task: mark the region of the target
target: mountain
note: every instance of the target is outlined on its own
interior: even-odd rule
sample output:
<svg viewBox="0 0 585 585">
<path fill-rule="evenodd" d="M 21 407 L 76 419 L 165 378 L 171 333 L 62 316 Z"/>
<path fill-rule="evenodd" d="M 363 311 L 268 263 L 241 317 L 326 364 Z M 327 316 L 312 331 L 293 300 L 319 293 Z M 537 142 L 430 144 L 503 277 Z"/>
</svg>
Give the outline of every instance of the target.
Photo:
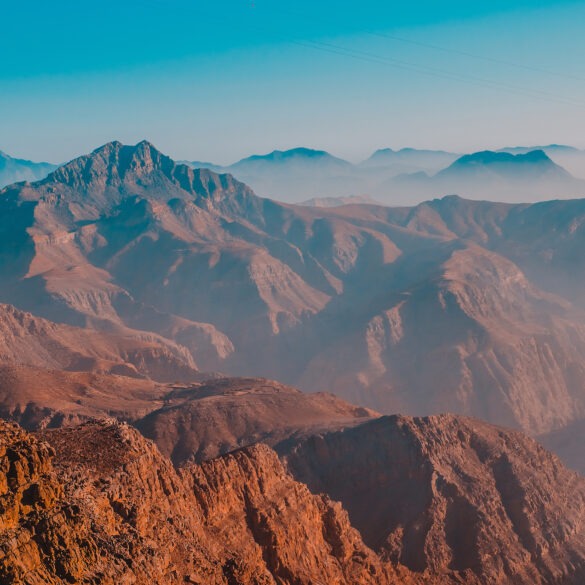
<svg viewBox="0 0 585 585">
<path fill-rule="evenodd" d="M 571 174 L 580 179 L 585 179 L 585 151 L 571 146 L 552 144 L 551 145 L 532 147 L 510 147 L 500 150 L 503 152 L 508 152 L 514 154 L 524 154 L 533 150 L 542 150 L 556 163 L 569 171 Z"/>
<path fill-rule="evenodd" d="M 300 441 L 285 460 L 296 476 L 304 475 L 311 489 L 290 474 L 275 452 L 265 445 L 250 446 L 203 463 L 176 468 L 154 446 L 125 424 L 108 421 L 95 421 L 32 435 L 11 424 L 0 422 L 0 580 L 6 584 L 45 583 L 50 585 L 96 583 L 243 585 L 311 585 L 317 583 L 344 585 L 428 585 L 500 583 L 504 585 L 576 584 L 582 582 L 585 569 L 585 540 L 583 532 L 585 480 L 563 468 L 559 461 L 526 437 L 474 421 L 446 416 L 432 419 L 384 418 L 353 429 Z M 344 504 L 311 490 L 316 488 L 338 494 Z"/>
<path fill-rule="evenodd" d="M 475 199 L 499 200 L 509 202 L 528 202 L 550 197 L 572 197 L 585 194 L 585 182 L 574 177 L 556 163 L 542 150 L 515 153 L 486 151 L 462 156 L 430 178 L 418 175 L 411 175 L 408 183 L 402 178 L 398 185 L 388 182 L 382 187 L 391 191 L 399 186 L 418 196 L 437 196 L 455 193 Z"/>
<path fill-rule="evenodd" d="M 274 446 L 300 437 L 359 424 L 376 416 L 374 412 L 347 403 L 330 394 L 305 394 L 297 390 L 270 380 L 229 378 L 210 381 L 191 388 L 169 392 L 164 399 L 166 404 L 134 423 L 142 434 L 155 442 L 163 454 L 171 458 L 177 465 L 189 459 L 203 461 L 254 443 L 261 442 Z"/>
<path fill-rule="evenodd" d="M 315 198 L 302 202 L 298 203 L 298 205 L 314 207 L 336 207 L 344 205 L 365 204 L 369 204 L 380 205 L 381 203 L 366 195 L 355 195 L 357 196 L 337 197 L 331 197 Z"/>
<path fill-rule="evenodd" d="M 389 148 L 384 148 L 376 151 L 366 160 L 361 163 L 362 167 L 373 168 L 371 167 L 383 168 L 391 170 L 394 175 L 404 174 L 409 173 L 424 172 L 428 174 L 433 174 L 445 168 L 455 161 L 460 155 L 444 151 L 436 150 L 425 150 L 410 148 L 405 148 L 398 150 L 393 150 Z"/>
<path fill-rule="evenodd" d="M 410 207 L 359 205 L 324 208 L 288 205 L 257 197 L 250 188 L 229 176 L 179 165 L 145 142 L 131 147 L 114 142 L 68 164 L 37 184 L 10 186 L 0 193 L 0 300 L 56 323 L 153 340 L 192 360 L 191 368 L 234 376 L 276 379 L 303 390 L 333 392 L 346 400 L 383 413 L 430 414 L 446 411 L 478 417 L 542 436 L 585 418 L 585 371 L 581 357 L 585 351 L 584 255 L 585 201 L 578 200 L 519 205 L 472 201 L 453 196 Z M 71 366 L 46 363 L 33 364 L 51 368 Z"/>
<path fill-rule="evenodd" d="M 382 556 L 405 565 L 413 571 L 440 574 L 456 571 L 464 583 L 513 583 L 517 584 L 580 583 L 585 577 L 585 555 L 583 530 L 585 479 L 563 468 L 559 461 L 535 442 L 521 435 L 474 420 L 444 415 L 430 418 L 385 417 L 358 427 L 304 440 L 289 451 L 286 457 L 287 466 L 297 480 L 306 483 L 313 492 L 323 492 L 343 504 L 353 525 L 360 531 L 365 542 Z"/>
<path fill-rule="evenodd" d="M 58 166 L 48 163 L 38 163 L 26 160 L 13 158 L 6 154 L 0 151 L 0 188 L 13 183 L 24 181 L 36 181 L 44 178 L 50 173 L 55 170 Z"/>
<path fill-rule="evenodd" d="M 389 204 L 401 204 L 408 205 L 431 198 L 449 195 L 454 193 L 473 199 L 483 199 L 510 202 L 531 202 L 556 197 L 563 198 L 579 196 L 585 194 L 585 182 L 573 176 L 541 150 L 513 149 L 518 154 L 502 151 L 484 151 L 452 158 L 443 169 L 437 165 L 434 170 L 413 167 L 386 178 L 376 185 L 370 193 L 379 200 Z M 383 152 L 378 156 L 383 160 L 394 153 L 385 154 Z M 551 156 L 555 157 L 561 152 L 569 152 L 562 150 L 555 150 Z"/>
<path fill-rule="evenodd" d="M 310 164 L 318 165 L 320 167 L 324 164 L 328 166 L 343 168 L 349 167 L 350 163 L 334 156 L 324 151 L 300 147 L 284 151 L 277 150 L 265 155 L 254 155 L 243 159 L 231 166 L 234 169 L 245 169 L 249 170 L 255 167 L 277 164 L 282 166 L 299 165 L 303 167 Z"/>
<path fill-rule="evenodd" d="M 0 581 L 7 584 L 43 583 L 50 585 L 96 583 L 235 585 L 309 585 L 317 582 L 344 585 L 386 585 L 418 583 L 409 571 L 383 561 L 363 544 L 358 532 L 350 526 L 344 509 L 322 496 L 314 495 L 287 474 L 273 451 L 261 445 L 237 452 L 206 464 L 175 470 L 153 445 L 127 426 L 116 423 L 95 422 L 69 429 L 48 431 L 36 438 L 7 423 L 0 423 L 0 470 L 2 511 L 0 515 Z"/>
<path fill-rule="evenodd" d="M 244 159 L 222 170 L 231 174 L 252 187 L 260 195 L 284 201 L 299 201 L 307 198 L 353 194 L 360 191 L 361 180 L 355 174 L 353 165 L 324 151 L 302 148 L 296 148 L 285 151 L 275 151 L 266 155 L 255 155 Z M 347 189 L 353 189 L 350 194 Z"/>
<path fill-rule="evenodd" d="M 570 175 L 563 169 L 557 165 L 541 149 L 521 154 L 512 154 L 504 152 L 485 151 L 460 157 L 447 168 L 440 172 L 437 177 L 443 180 L 458 179 L 463 178 L 487 180 L 494 178 L 515 181 L 520 181 L 526 179 L 535 180 L 571 179 Z"/>
</svg>

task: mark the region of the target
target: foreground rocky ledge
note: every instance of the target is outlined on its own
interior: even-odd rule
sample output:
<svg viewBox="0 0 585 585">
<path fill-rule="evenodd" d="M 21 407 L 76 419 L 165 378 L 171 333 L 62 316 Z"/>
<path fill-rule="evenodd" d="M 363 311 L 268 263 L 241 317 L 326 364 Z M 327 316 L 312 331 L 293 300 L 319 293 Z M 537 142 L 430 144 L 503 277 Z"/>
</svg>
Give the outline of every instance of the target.
<svg viewBox="0 0 585 585">
<path fill-rule="evenodd" d="M 526 437 L 469 419 L 448 416 L 422 419 L 385 417 L 346 431 L 325 433 L 291 447 L 286 458 L 289 468 L 314 490 L 331 494 L 318 496 L 289 474 L 274 450 L 260 443 L 199 464 L 188 464 L 178 469 L 135 429 L 115 421 L 90 421 L 78 426 L 30 434 L 11 423 L 0 422 L 0 583 L 29 585 L 86 584 L 310 585 L 479 584 L 552 584 L 575 585 L 585 583 L 585 480 L 563 468 L 560 461 Z M 331 496 L 342 501 L 349 514 Z"/>
<path fill-rule="evenodd" d="M 178 473 L 169 461 L 162 457 L 155 446 L 126 425 L 115 422 L 98 422 L 46 433 L 41 439 L 26 433 L 15 425 L 0 422 L 0 583 L 13 584 L 106 583 L 228 585 L 323 584 L 327 585 L 417 583 L 406 571 L 380 560 L 362 541 L 358 532 L 352 528 L 342 507 L 323 496 L 316 496 L 286 473 L 274 451 L 261 444 L 200 465 L 188 466 Z"/>
</svg>

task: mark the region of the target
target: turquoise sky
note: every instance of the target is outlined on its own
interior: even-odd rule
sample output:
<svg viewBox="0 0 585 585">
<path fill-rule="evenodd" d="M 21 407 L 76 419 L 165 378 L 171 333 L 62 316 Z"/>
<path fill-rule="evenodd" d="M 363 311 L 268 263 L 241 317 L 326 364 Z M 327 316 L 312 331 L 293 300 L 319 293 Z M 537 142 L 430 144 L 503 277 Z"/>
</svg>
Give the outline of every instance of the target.
<svg viewBox="0 0 585 585">
<path fill-rule="evenodd" d="M 357 161 L 380 147 L 416 146 L 464 151 L 515 144 L 562 142 L 585 147 L 585 2 L 555 1 L 421 2 L 270 0 L 146 0 L 102 1 L 98 3 L 20 0 L 3 4 L 0 26 L 0 149 L 16 156 L 62 162 L 112 139 L 133 143 L 145 137 L 174 157 L 230 163 L 246 155 L 302 145 L 324 149 Z"/>
</svg>

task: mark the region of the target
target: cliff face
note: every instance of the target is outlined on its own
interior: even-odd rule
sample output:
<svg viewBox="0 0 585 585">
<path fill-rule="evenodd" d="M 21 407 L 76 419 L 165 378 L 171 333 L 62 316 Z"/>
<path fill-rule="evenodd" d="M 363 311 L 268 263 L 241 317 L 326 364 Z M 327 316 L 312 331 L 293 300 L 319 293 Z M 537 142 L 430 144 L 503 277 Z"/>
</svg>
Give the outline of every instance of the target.
<svg viewBox="0 0 585 585">
<path fill-rule="evenodd" d="M 275 454 L 266 446 L 254 446 L 200 466 L 188 466 L 179 474 L 154 446 L 124 424 L 101 422 L 46 432 L 39 439 L 10 424 L 0 422 L 0 505 L 2 509 L 0 529 L 0 582 L 10 584 L 42 584 L 82 583 L 127 584 L 272 585 L 325 583 L 335 585 L 415 583 L 409 572 L 384 562 L 363 543 L 358 533 L 350 526 L 345 512 L 326 497 L 312 495 L 306 487 L 294 481 L 284 470 Z"/>
<path fill-rule="evenodd" d="M 366 543 L 382 555 L 421 573 L 439 574 L 456 570 L 467 582 L 476 578 L 482 583 L 536 584 L 585 582 L 585 480 L 564 468 L 559 460 L 532 440 L 519 433 L 504 430 L 475 420 L 449 416 L 425 418 L 385 417 L 352 429 L 310 438 L 293 448 L 287 456 L 288 465 L 296 479 L 306 483 L 313 492 L 324 492 L 345 505 L 352 523 L 361 533 Z"/>
<path fill-rule="evenodd" d="M 0 583 L 26 585 L 81 583 L 156 585 L 187 583 L 202 585 L 369 585 L 426 584 L 579 585 L 585 580 L 585 481 L 528 438 L 476 421 L 445 416 L 428 419 L 385 417 L 352 429 L 303 440 L 288 452 L 287 462 L 296 479 L 287 472 L 276 453 L 264 444 L 251 446 L 200 464 L 189 464 L 177 471 L 151 442 L 123 423 L 102 421 L 30 435 L 14 425 L 0 422 Z"/>
</svg>

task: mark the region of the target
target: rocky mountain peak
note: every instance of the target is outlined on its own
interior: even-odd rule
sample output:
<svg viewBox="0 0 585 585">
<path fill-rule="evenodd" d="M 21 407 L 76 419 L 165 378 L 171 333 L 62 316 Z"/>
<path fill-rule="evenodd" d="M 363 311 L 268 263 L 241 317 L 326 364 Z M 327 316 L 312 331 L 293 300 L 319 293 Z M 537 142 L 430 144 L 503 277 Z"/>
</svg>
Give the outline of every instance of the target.
<svg viewBox="0 0 585 585">
<path fill-rule="evenodd" d="M 80 206 L 91 211 L 92 219 L 118 205 L 126 198 L 133 197 L 166 202 L 174 199 L 192 201 L 201 207 L 226 211 L 235 204 L 233 200 L 254 196 L 250 189 L 227 174 L 219 175 L 207 169 L 193 169 L 185 165 L 177 163 L 144 139 L 136 145 L 125 145 L 118 141 L 108 143 L 88 154 L 75 159 L 55 171 L 44 180 L 20 190 L 20 197 L 31 200 L 42 200 L 50 204 L 76 203 L 74 213 L 79 214 Z"/>
</svg>

